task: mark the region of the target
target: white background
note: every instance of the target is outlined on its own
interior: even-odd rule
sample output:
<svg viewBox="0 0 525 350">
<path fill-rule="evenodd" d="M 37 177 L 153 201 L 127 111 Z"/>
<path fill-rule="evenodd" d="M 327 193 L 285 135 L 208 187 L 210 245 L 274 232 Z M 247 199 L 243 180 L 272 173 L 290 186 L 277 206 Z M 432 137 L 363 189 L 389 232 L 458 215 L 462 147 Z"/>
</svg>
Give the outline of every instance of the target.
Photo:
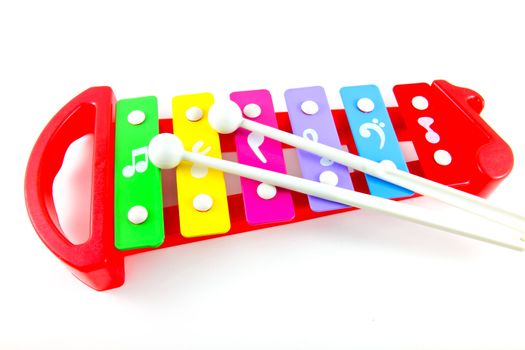
<svg viewBox="0 0 525 350">
<path fill-rule="evenodd" d="M 162 115 L 168 115 L 171 95 L 207 91 L 226 92 L 264 87 L 272 91 L 277 110 L 284 110 L 283 91 L 288 88 L 316 85 L 325 86 L 333 109 L 342 106 L 337 94 L 341 86 L 373 83 L 380 86 L 389 105 L 394 102 L 390 88 L 396 84 L 444 80 L 479 91 L 487 101 L 483 117 L 514 148 L 515 170 L 492 196 L 493 201 L 523 210 L 525 166 L 524 107 L 525 62 L 524 45 L 525 22 L 520 1 L 424 2 L 326 1 L 223 1 L 143 2 L 5 1 L 0 4 L 1 177 L 2 181 L 0 271 L 0 349 L 92 349 L 96 348 L 245 349 L 525 349 L 525 255 L 368 212 L 361 211 L 134 256 L 126 260 L 127 280 L 122 288 L 98 294 L 77 281 L 41 243 L 27 218 L 23 196 L 23 178 L 27 159 L 36 138 L 54 113 L 81 90 L 96 85 L 111 85 L 118 98 L 158 95 Z M 410 202 L 441 211 L 444 207 L 425 198 Z"/>
</svg>

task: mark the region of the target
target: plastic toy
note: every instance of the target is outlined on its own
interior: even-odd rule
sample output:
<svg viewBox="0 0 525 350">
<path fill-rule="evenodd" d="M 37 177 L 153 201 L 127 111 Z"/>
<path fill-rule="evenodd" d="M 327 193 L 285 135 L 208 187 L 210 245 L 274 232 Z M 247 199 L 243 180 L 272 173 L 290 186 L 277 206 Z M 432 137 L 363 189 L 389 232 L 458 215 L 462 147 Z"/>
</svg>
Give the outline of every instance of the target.
<svg viewBox="0 0 525 350">
<path fill-rule="evenodd" d="M 51 120 L 38 139 L 29 160 L 26 174 L 25 193 L 28 212 L 37 233 L 48 248 L 84 283 L 99 291 L 121 286 L 124 282 L 124 258 L 132 254 L 349 211 L 361 207 L 387 212 L 413 221 L 517 249 L 525 249 L 524 236 L 492 237 L 469 232 L 467 228 L 450 227 L 424 210 L 396 201 L 419 194 L 431 196 L 519 229 L 524 222 L 522 217 L 499 209 L 479 198 L 488 196 L 509 173 L 513 165 L 512 149 L 479 117 L 485 101 L 476 92 L 439 80 L 430 85 L 423 83 L 399 85 L 393 88 L 399 106 L 386 108 L 377 88 L 372 85 L 341 88 L 344 110 L 331 110 L 322 87 L 290 89 L 285 94 L 288 112 L 275 113 L 270 93 L 265 90 L 233 92 L 230 101 L 215 101 L 209 93 L 178 96 L 173 99 L 173 119 L 159 119 L 156 97 L 144 97 L 117 101 L 110 87 L 94 87 L 85 91 L 66 104 Z M 52 196 L 52 186 L 69 144 L 91 132 L 94 136 L 90 237 L 86 243 L 75 245 L 66 239 L 60 227 Z M 164 207 L 162 199 L 161 168 L 176 167 L 178 205 Z M 296 146 L 303 179 L 286 176 L 286 163 L 283 150 L 291 147 L 286 144 Z M 242 194 L 227 194 L 223 170 L 241 175 Z M 240 165 L 219 160 L 224 152 L 236 152 Z M 402 149 L 415 148 L 417 158 L 407 159 Z"/>
</svg>

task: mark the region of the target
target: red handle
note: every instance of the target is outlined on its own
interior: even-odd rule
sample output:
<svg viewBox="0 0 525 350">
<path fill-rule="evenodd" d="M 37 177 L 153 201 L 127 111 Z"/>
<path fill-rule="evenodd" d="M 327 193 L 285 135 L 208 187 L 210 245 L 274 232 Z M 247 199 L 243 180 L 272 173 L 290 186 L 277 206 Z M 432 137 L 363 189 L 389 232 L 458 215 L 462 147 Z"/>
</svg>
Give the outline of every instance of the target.
<svg viewBox="0 0 525 350">
<path fill-rule="evenodd" d="M 124 283 L 124 272 L 123 255 L 114 248 L 113 233 L 113 188 L 114 144 L 114 115 L 115 97 L 110 87 L 93 87 L 80 94 L 63 107 L 48 124 L 36 142 L 28 162 L 25 181 L 25 196 L 27 209 L 35 230 L 47 247 L 70 268 L 74 275 L 91 287 L 97 290 L 103 290 L 118 287 Z M 66 152 L 70 144 L 79 138 L 90 133 L 94 134 L 93 170 L 91 207 L 90 236 L 86 242 L 78 245 L 72 244 L 63 234 L 58 221 L 52 193 L 53 181 L 61 166 Z"/>
</svg>

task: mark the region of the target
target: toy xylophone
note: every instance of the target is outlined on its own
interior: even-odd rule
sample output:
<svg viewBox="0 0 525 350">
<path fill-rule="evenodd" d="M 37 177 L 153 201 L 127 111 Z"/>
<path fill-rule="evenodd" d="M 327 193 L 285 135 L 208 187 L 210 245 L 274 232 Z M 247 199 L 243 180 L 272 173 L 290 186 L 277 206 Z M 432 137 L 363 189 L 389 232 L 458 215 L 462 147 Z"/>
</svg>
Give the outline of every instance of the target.
<svg viewBox="0 0 525 350">
<path fill-rule="evenodd" d="M 286 90 L 285 97 L 288 112 L 275 113 L 270 92 L 263 90 L 234 92 L 219 113 L 221 120 L 211 116 L 215 107 L 213 94 L 205 93 L 173 97 L 173 119 L 159 119 L 156 98 L 151 96 L 117 101 L 110 87 L 94 87 L 83 92 L 63 107 L 48 124 L 37 141 L 29 160 L 26 174 L 25 193 L 28 212 L 37 233 L 49 249 L 84 283 L 98 291 L 114 288 L 124 284 L 124 257 L 145 251 L 310 219 L 356 209 L 347 204 L 359 203 L 363 207 L 377 199 L 394 213 L 402 203 L 383 199 L 404 199 L 429 190 L 447 195 L 449 201 L 462 202 L 452 188 L 450 193 L 434 187 L 439 183 L 481 197 L 487 197 L 509 173 L 513 165 L 512 149 L 479 117 L 485 102 L 476 92 L 439 80 L 430 85 L 423 83 L 398 85 L 393 88 L 398 107 L 386 107 L 377 87 L 372 85 L 345 87 L 340 90 L 344 110 L 331 110 L 322 87 L 309 87 Z M 93 134 L 94 144 L 90 238 L 84 243 L 76 245 L 64 237 L 53 202 L 52 186 L 70 144 L 86 134 Z M 298 147 L 297 156 L 303 179 L 273 181 L 275 173 L 286 174 L 284 150 L 291 147 L 268 136 L 281 130 L 282 140 Z M 238 162 L 248 166 L 240 169 L 242 193 L 228 195 L 223 171 L 234 167 L 218 161 L 224 153 L 236 152 Z M 176 166 L 177 205 L 164 205 L 161 169 Z M 422 177 L 415 192 L 409 190 L 408 178 L 394 181 L 395 175 L 412 174 Z M 344 157 L 366 158 L 364 163 L 350 170 Z M 302 183 L 320 190 L 311 192 L 299 188 Z M 332 188 L 337 189 L 340 199 L 326 195 Z M 417 155 L 407 158 L 404 148 L 412 148 Z M 344 195 L 355 195 L 356 202 L 348 201 Z M 512 247 L 522 249 L 518 243 L 503 243 Z M 266 129 L 250 131 L 250 125 Z M 498 212 L 488 206 L 485 213 Z M 163 146 L 175 144 L 180 150 Z M 408 218 L 418 222 L 413 213 Z M 375 164 L 381 165 L 375 173 Z M 346 146 L 348 152 L 339 151 Z M 163 133 L 174 135 L 171 139 Z"/>
</svg>

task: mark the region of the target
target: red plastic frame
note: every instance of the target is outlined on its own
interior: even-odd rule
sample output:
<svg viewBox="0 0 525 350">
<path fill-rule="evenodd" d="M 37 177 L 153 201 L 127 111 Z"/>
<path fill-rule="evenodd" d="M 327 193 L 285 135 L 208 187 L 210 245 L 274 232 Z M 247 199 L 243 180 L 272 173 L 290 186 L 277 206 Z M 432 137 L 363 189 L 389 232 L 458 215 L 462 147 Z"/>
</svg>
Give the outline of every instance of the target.
<svg viewBox="0 0 525 350">
<path fill-rule="evenodd" d="M 87 285 L 97 290 L 104 290 L 118 287 L 124 283 L 124 268 L 123 255 L 114 248 L 112 235 L 113 229 L 113 175 L 114 143 L 114 115 L 115 97 L 110 87 L 97 87 L 88 89 L 72 100 L 59 111 L 46 127 L 38 139 L 31 154 L 28 164 L 25 181 L 25 195 L 27 208 L 34 228 L 46 246 L 71 269 L 74 275 Z M 92 133 L 94 137 L 93 170 L 94 177 L 92 186 L 90 238 L 84 243 L 79 245 L 73 244 L 64 237 L 58 221 L 52 194 L 53 181 L 60 168 L 69 145 L 80 137 Z"/>
<path fill-rule="evenodd" d="M 146 249 L 119 251 L 114 247 L 113 228 L 114 122 L 115 97 L 110 87 L 95 87 L 85 91 L 66 104 L 51 120 L 38 139 L 31 154 L 26 172 L 25 187 L 26 203 L 29 215 L 37 233 L 48 248 L 67 265 L 76 277 L 89 286 L 97 290 L 105 290 L 121 286 L 124 282 L 124 256 L 144 252 Z M 399 141 L 413 141 L 421 160 L 408 163 L 410 172 L 423 176 L 480 196 L 488 196 L 513 168 L 513 157 L 511 149 L 479 116 L 484 104 L 482 97 L 472 90 L 456 87 L 440 79 L 432 84 L 410 84 L 395 86 L 394 91 L 400 107 L 388 108 Z M 94 134 L 93 173 L 90 238 L 84 244 L 75 245 L 66 239 L 59 224 L 52 196 L 53 181 L 60 168 L 69 145 L 81 136 Z M 461 119 L 461 127 L 449 127 L 441 129 L 441 136 L 450 142 L 450 148 L 467 134 L 474 137 L 478 143 L 468 148 L 470 154 L 461 154 L 470 159 L 449 175 L 445 169 L 437 168 L 425 160 L 435 146 L 425 143 L 421 131 L 415 123 L 419 112 L 409 106 L 412 96 L 425 95 L 432 107 L 431 111 L 434 117 L 451 116 L 451 120 L 444 119 L 444 123 L 454 123 Z M 241 194 L 228 197 L 232 226 L 231 231 L 227 235 L 296 222 L 356 209 L 352 208 L 331 212 L 317 213 L 310 210 L 306 196 L 295 192 L 293 196 L 297 214 L 292 222 L 253 226 L 246 222 Z M 165 243 L 158 249 L 221 236 L 211 236 L 199 238 L 183 238 L 179 232 L 178 207 L 165 207 Z M 332 110 L 341 141 L 348 146 L 350 152 L 357 153 L 344 110 Z M 357 191 L 368 192 L 363 174 L 354 171 L 351 175 Z M 223 152 L 234 152 L 235 148 L 233 135 L 221 135 L 221 145 Z M 277 113 L 280 130 L 291 131 L 286 112 Z M 171 120 L 160 119 L 160 132 L 171 132 Z"/>
</svg>

